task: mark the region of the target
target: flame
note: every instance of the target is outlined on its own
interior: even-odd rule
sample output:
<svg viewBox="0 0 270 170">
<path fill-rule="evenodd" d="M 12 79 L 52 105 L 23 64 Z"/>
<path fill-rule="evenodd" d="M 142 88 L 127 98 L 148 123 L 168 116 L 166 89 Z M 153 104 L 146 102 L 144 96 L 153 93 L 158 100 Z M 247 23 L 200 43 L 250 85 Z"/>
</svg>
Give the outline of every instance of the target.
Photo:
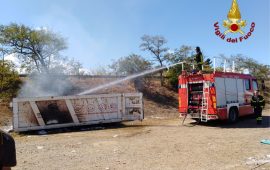
<svg viewBox="0 0 270 170">
<path fill-rule="evenodd" d="M 238 0 L 233 0 L 231 8 L 228 14 L 228 19 L 241 19 L 241 15 L 237 1 Z"/>
</svg>

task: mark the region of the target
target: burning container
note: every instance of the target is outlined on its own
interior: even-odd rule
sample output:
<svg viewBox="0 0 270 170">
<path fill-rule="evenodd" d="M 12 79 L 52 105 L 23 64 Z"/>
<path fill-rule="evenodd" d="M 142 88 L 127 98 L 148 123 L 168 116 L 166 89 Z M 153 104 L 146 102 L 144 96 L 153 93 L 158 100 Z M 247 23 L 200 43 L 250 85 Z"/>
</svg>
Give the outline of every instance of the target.
<svg viewBox="0 0 270 170">
<path fill-rule="evenodd" d="M 47 129 L 95 124 L 139 120 L 143 120 L 144 116 L 143 109 L 142 93 L 127 93 L 123 94 L 103 94 L 95 95 L 73 96 L 42 97 L 32 98 L 13 98 L 13 125 L 14 131 L 18 132 L 23 131 Z"/>
</svg>

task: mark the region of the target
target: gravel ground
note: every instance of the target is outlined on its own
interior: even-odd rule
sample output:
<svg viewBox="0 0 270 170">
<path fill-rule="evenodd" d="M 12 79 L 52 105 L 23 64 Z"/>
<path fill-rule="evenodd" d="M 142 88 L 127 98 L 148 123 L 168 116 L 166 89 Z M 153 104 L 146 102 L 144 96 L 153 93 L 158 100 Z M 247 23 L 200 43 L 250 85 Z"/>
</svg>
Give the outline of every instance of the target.
<svg viewBox="0 0 270 170">
<path fill-rule="evenodd" d="M 37 133 L 17 134 L 13 134 L 16 141 L 18 165 L 12 169 L 17 170 L 25 169 L 30 170 L 54 169 L 56 170 L 63 169 L 67 170 L 82 169 L 99 169 L 103 170 L 114 169 L 132 169 L 136 170 L 141 169 L 187 169 L 191 170 L 196 169 L 202 170 L 233 169 L 241 170 L 252 169 L 270 169 L 270 145 L 266 145 L 259 143 L 263 139 L 270 139 L 270 110 L 264 111 L 264 122 L 262 126 L 257 126 L 254 119 L 250 118 L 242 118 L 238 123 L 231 125 L 221 122 L 215 122 L 197 125 L 192 120 L 187 119 L 184 125 L 180 125 L 181 119 L 157 117 L 152 116 L 147 118 L 142 122 L 137 121 L 118 124 L 84 127 L 79 130 L 63 129 L 50 132 L 44 135 L 38 135 Z"/>
</svg>

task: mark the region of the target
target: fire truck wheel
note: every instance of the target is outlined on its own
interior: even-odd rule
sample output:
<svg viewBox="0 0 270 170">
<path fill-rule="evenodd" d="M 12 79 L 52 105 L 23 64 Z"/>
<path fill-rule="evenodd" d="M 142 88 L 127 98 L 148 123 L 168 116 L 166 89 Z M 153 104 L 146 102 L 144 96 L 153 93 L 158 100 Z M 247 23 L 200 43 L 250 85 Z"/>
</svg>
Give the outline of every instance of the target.
<svg viewBox="0 0 270 170">
<path fill-rule="evenodd" d="M 237 121 L 238 119 L 238 110 L 235 108 L 230 108 L 229 115 L 228 119 L 229 123 L 233 123 Z"/>
</svg>

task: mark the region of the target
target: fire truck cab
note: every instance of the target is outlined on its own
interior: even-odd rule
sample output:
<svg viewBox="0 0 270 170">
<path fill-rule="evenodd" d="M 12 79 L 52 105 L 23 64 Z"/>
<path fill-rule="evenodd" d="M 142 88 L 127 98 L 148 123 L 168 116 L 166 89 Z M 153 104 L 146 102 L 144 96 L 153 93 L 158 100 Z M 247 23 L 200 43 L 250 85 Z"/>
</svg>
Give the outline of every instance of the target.
<svg viewBox="0 0 270 170">
<path fill-rule="evenodd" d="M 254 114 L 253 108 L 250 103 L 253 93 L 253 91 L 258 89 L 257 80 L 249 74 L 245 74 L 229 72 L 216 72 L 204 74 L 188 74 L 187 72 L 183 71 L 179 78 L 179 108 L 180 116 L 185 116 L 190 115 L 190 117 L 199 121 L 206 122 L 210 120 L 217 120 L 215 119 L 227 120 L 230 122 L 235 122 L 239 117 L 247 115 Z"/>
</svg>

